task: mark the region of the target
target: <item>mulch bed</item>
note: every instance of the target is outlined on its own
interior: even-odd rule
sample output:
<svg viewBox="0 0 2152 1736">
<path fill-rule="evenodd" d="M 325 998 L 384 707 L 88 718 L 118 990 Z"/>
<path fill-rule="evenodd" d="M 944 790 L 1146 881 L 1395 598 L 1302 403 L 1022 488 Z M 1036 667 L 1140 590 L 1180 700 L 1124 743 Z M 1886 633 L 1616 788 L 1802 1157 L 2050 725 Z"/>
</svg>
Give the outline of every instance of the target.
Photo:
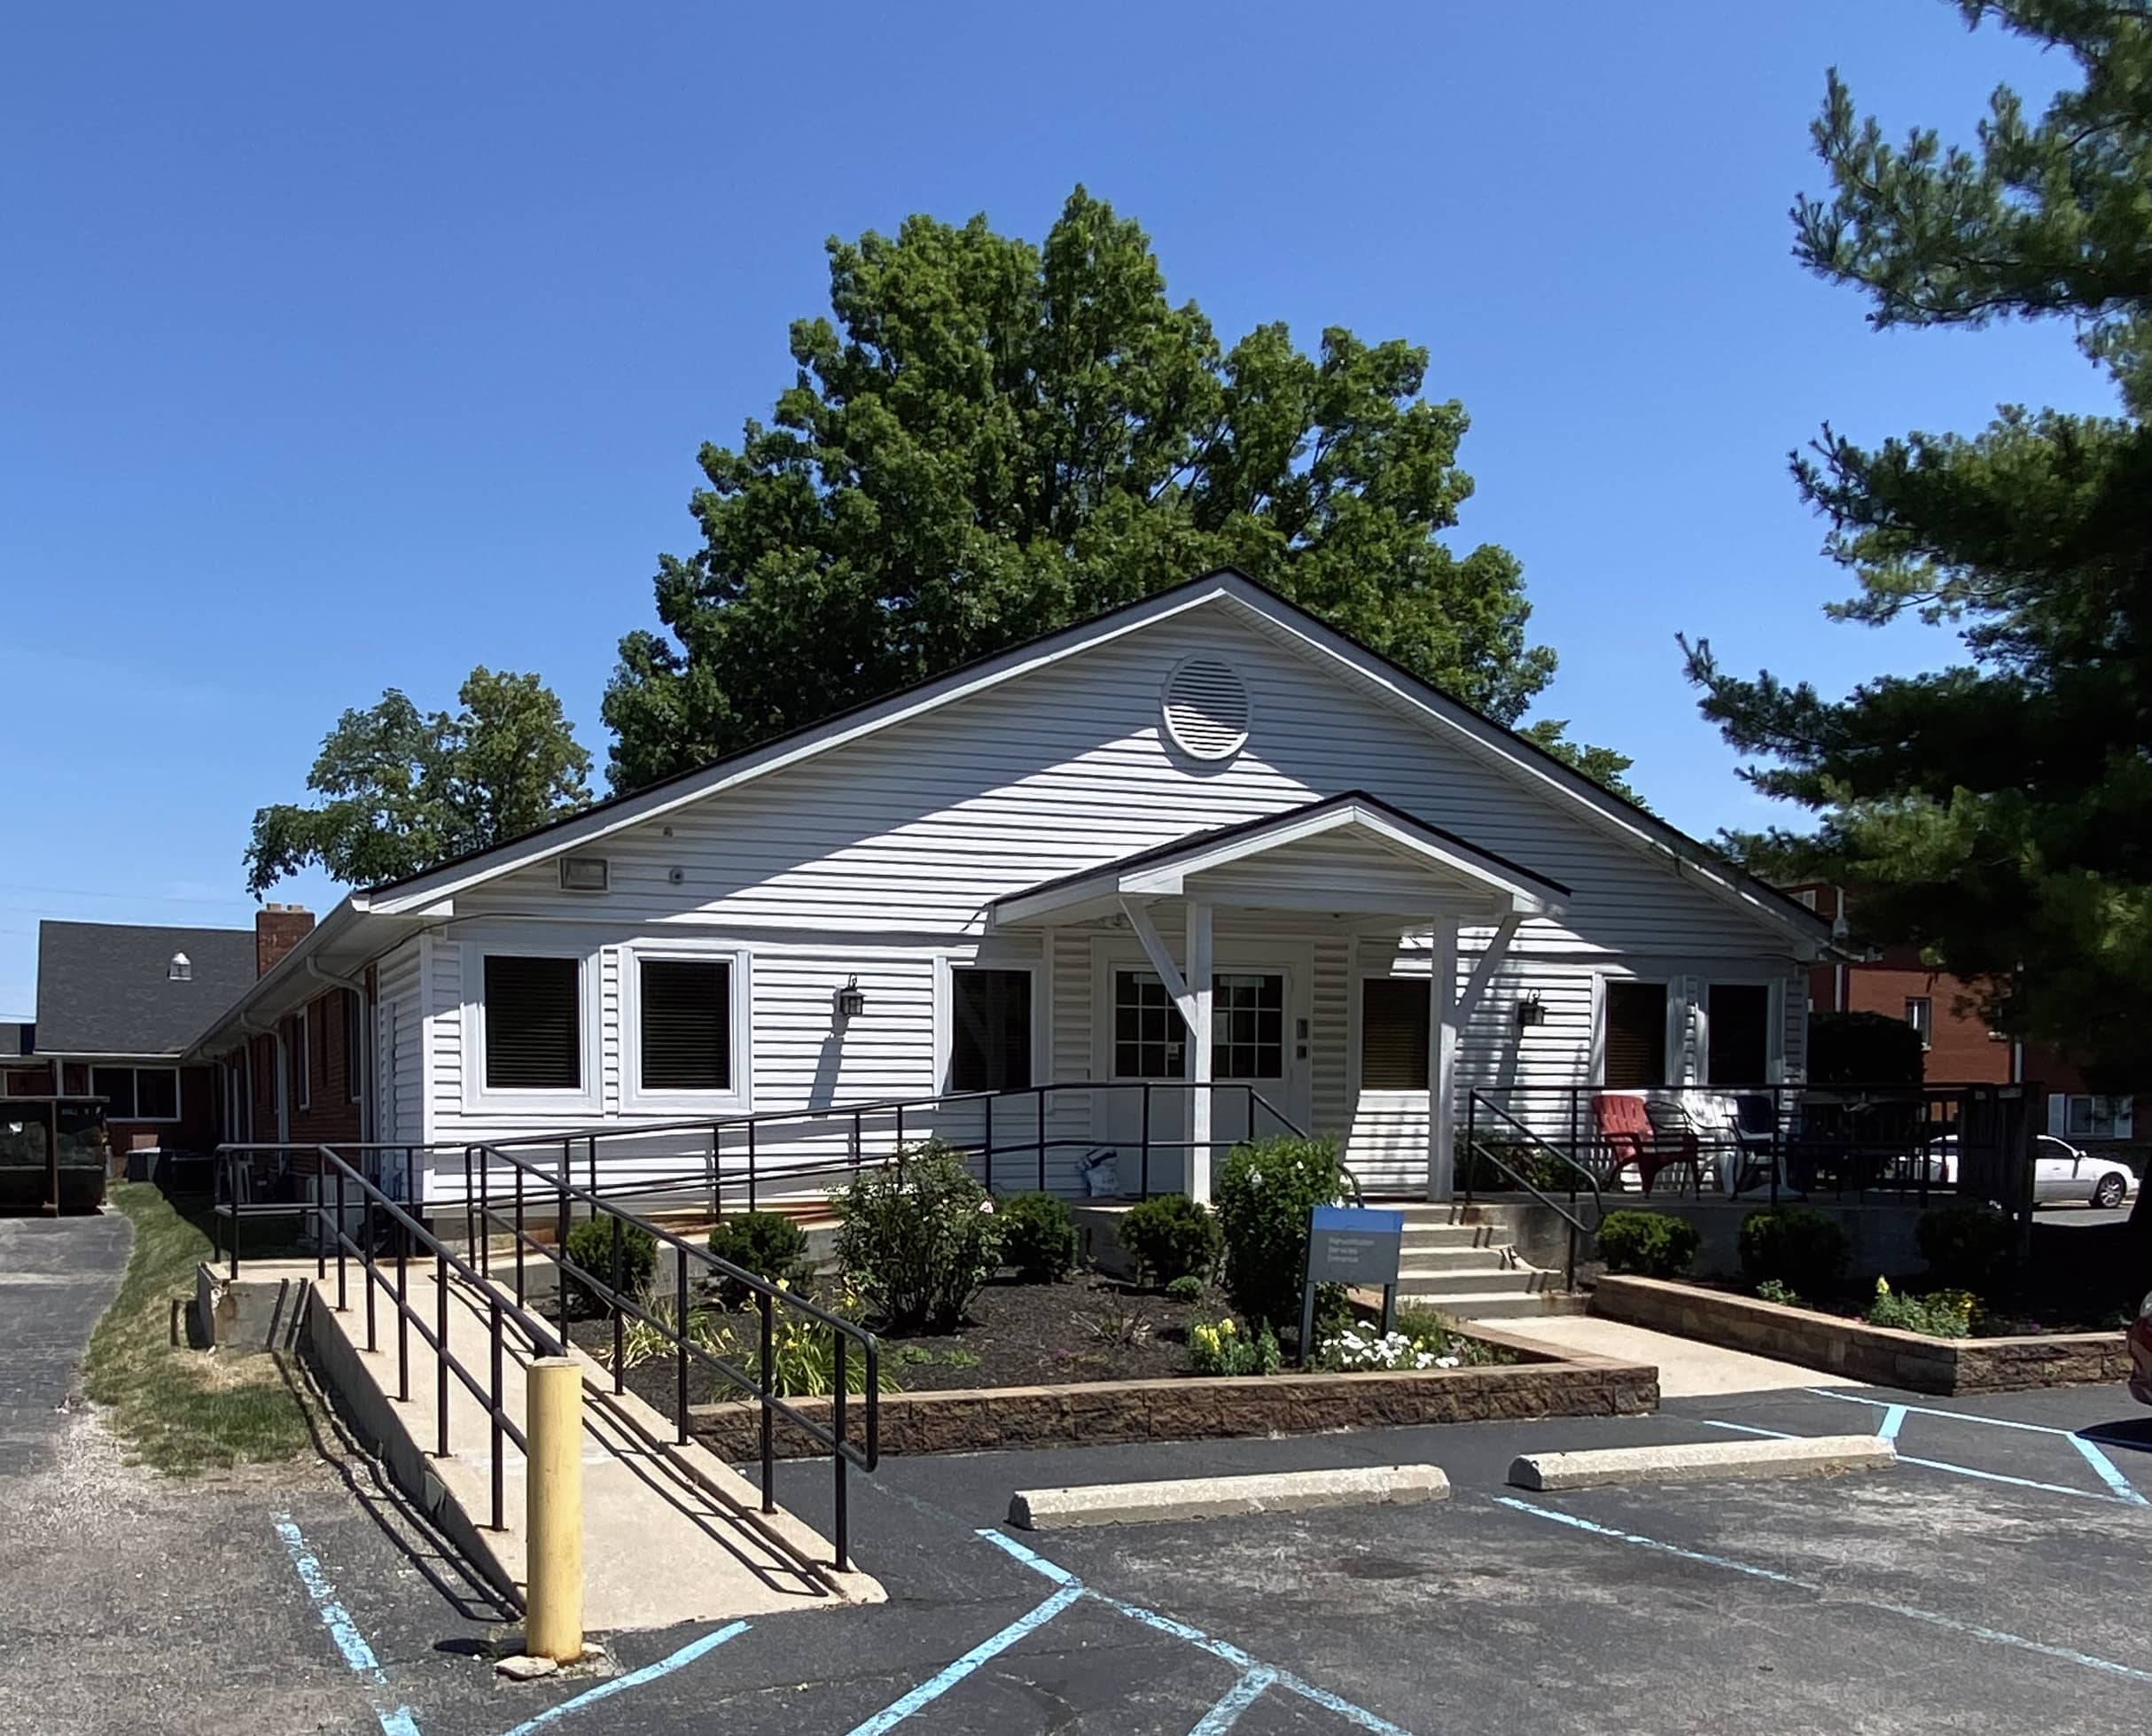
<svg viewBox="0 0 2152 1736">
<path fill-rule="evenodd" d="M 1983 1296 L 1970 1336 L 1974 1339 L 2078 1334 L 2125 1328 L 2130 1321 L 2127 1312 L 2119 1312 L 2111 1300 L 2066 1296 L 2056 1297 L 2016 1297 L 1992 1301 Z M 1809 1311 L 1863 1325 L 1875 1297 L 1873 1286 L 1803 1298 L 1802 1305 Z M 1738 1281 L 1723 1278 L 1685 1278 L 1680 1281 L 1735 1296 L 1753 1299 L 1754 1289 Z M 1902 1295 L 1921 1296 L 1931 1288 L 1926 1280 L 1918 1276 L 1891 1281 L 1893 1289 Z"/>
<path fill-rule="evenodd" d="M 1221 1296 L 1188 1304 L 1097 1275 L 1084 1274 L 1057 1285 L 1000 1281 L 985 1287 L 961 1329 L 947 1335 L 880 1337 L 883 1368 L 902 1390 L 941 1390 L 1169 1378 L 1191 1374 L 1187 1337 L 1189 1324 L 1229 1312 Z M 676 1362 L 670 1353 L 628 1370 L 626 1385 L 669 1416 L 676 1401 Z M 697 1360 L 688 1370 L 690 1406 L 744 1397 Z M 609 1319 L 596 1318 L 573 1321 L 570 1335 L 577 1344 L 603 1361 L 610 1355 L 613 1335 Z M 733 1338 L 751 1362 L 760 1330 L 757 1315 L 736 1316 Z"/>
</svg>

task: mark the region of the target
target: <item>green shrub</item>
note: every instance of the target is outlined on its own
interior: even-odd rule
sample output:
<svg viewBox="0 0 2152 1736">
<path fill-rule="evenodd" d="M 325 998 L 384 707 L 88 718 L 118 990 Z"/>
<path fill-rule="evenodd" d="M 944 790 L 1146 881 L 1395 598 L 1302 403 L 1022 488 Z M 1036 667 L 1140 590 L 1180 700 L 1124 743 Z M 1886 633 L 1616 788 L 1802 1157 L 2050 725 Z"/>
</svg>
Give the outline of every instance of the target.
<svg viewBox="0 0 2152 1736">
<path fill-rule="evenodd" d="M 1334 1145 L 1322 1140 L 1282 1137 L 1236 1148 L 1220 1168 L 1217 1182 L 1217 1210 L 1225 1245 L 1225 1287 L 1236 1309 L 1252 1324 L 1298 1327 L 1311 1209 L 1335 1202 L 1343 1181 Z"/>
<path fill-rule="evenodd" d="M 1393 1331 L 1403 1335 L 1419 1350 L 1434 1351 L 1439 1356 L 1455 1355 L 1463 1366 L 1509 1365 L 1519 1360 L 1515 1352 L 1456 1331 L 1442 1316 L 1429 1309 L 1404 1304 L 1393 1311 Z"/>
<path fill-rule="evenodd" d="M 1048 1193 L 1033 1192 L 1004 1199 L 996 1209 L 1002 1232 L 1003 1258 L 1026 1282 L 1052 1283 L 1066 1278 L 1076 1267 L 1079 1239 L 1070 1208 L 1064 1201 Z"/>
<path fill-rule="evenodd" d="M 1837 1284 L 1852 1262 L 1851 1240 L 1834 1219 L 1810 1207 L 1782 1205 L 1758 1210 L 1747 1216 L 1739 1233 L 1739 1252 L 1743 1272 L 1753 1286 L 1773 1279 L 1808 1295 L 1830 1292 Z"/>
<path fill-rule="evenodd" d="M 1662 1213 L 1622 1209 L 1607 1214 L 1597 1233 L 1597 1251 L 1610 1272 L 1672 1279 L 1687 1272 L 1701 1243 L 1701 1232 L 1686 1219 Z"/>
<path fill-rule="evenodd" d="M 1192 1274 L 1185 1274 L 1168 1281 L 1165 1287 L 1166 1293 L 1170 1299 L 1183 1303 L 1199 1302 L 1206 1292 L 1207 1285 L 1204 1278 Z"/>
<path fill-rule="evenodd" d="M 567 1262 L 587 1272 L 597 1283 L 633 1299 L 642 1296 L 651 1285 L 656 1270 L 657 1243 L 651 1232 L 605 1215 L 572 1225 L 564 1248 Z M 566 1277 L 572 1305 L 584 1312 L 611 1312 L 598 1294 L 588 1282 Z M 613 1263 L 615 1224 L 620 1221 L 620 1276 L 616 1286 Z"/>
<path fill-rule="evenodd" d="M 2016 1261 L 2015 1227 L 2008 1218 L 1986 1205 L 1959 1205 L 1933 1209 L 1922 1213 L 1916 1224 L 1916 1241 L 1930 1277 L 1939 1284 L 1992 1292 L 2008 1277 Z"/>
<path fill-rule="evenodd" d="M 1784 1282 L 1775 1279 L 1767 1279 L 1757 1284 L 1755 1292 L 1758 1299 L 1782 1306 L 1803 1307 L 1806 1305 L 1801 1296 Z"/>
<path fill-rule="evenodd" d="M 1251 1336 L 1230 1316 L 1213 1322 L 1199 1322 L 1190 1327 L 1189 1339 L 1193 1369 L 1199 1375 L 1249 1376 L 1275 1374 L 1283 1363 L 1275 1332 L 1267 1322 Z"/>
<path fill-rule="evenodd" d="M 1222 1245 L 1220 1226 L 1207 1208 L 1182 1194 L 1159 1195 L 1134 1206 L 1123 1217 L 1119 1230 L 1120 1243 L 1134 1263 L 1139 1280 L 1152 1285 L 1167 1285 L 1189 1275 L 1206 1281 L 1216 1270 Z"/>
<path fill-rule="evenodd" d="M 836 1197 L 841 1222 L 838 1247 L 840 1264 L 890 1330 L 948 1332 L 961 1323 L 967 1307 L 1000 1264 L 1002 1236 L 993 1202 L 971 1176 L 961 1155 L 938 1140 L 929 1140 L 901 1154 L 896 1164 L 863 1172 Z"/>
<path fill-rule="evenodd" d="M 788 1282 L 794 1288 L 804 1288 L 812 1276 L 812 1268 L 806 1258 L 809 1241 L 804 1229 L 790 1218 L 776 1212 L 752 1211 L 722 1218 L 710 1232 L 707 1244 L 712 1254 L 770 1283 Z M 735 1278 L 721 1277 L 718 1281 L 719 1299 L 728 1310 L 744 1307 L 753 1293 L 748 1285 Z"/>
<path fill-rule="evenodd" d="M 1963 1290 L 1939 1290 L 1922 1296 L 1893 1293 L 1885 1279 L 1878 1278 L 1873 1301 L 1865 1317 L 1869 1324 L 1942 1337 L 1961 1338 L 1969 1336 L 1977 1303 L 1972 1293 Z"/>
</svg>

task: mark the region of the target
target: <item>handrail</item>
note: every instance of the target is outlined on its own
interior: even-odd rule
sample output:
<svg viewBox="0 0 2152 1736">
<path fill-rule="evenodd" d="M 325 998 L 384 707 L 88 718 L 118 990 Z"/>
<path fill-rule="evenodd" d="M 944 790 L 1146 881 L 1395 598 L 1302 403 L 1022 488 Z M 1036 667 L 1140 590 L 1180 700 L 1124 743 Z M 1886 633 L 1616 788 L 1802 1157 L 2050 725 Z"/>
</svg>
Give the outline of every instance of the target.
<svg viewBox="0 0 2152 1736">
<path fill-rule="evenodd" d="M 474 1142 L 465 1148 L 466 1206 L 472 1196 L 470 1179 L 472 1159 L 477 1160 L 477 1220 L 487 1231 L 479 1244 L 486 1270 L 490 1270 L 490 1236 L 495 1227 L 509 1230 L 516 1250 L 516 1293 L 523 1294 L 523 1257 L 527 1249 L 555 1262 L 561 1335 L 565 1340 L 571 1278 L 611 1306 L 614 1323 L 613 1382 L 616 1395 L 622 1388 L 621 1321 L 630 1313 L 672 1343 L 676 1360 L 675 1425 L 681 1446 L 690 1438 L 686 1374 L 690 1358 L 749 1394 L 761 1407 L 760 1448 L 763 1512 L 776 1511 L 773 1416 L 780 1415 L 832 1455 L 835 1479 L 833 1540 L 838 1570 L 849 1570 L 846 1466 L 871 1473 L 879 1466 L 879 1341 L 871 1331 L 619 1205 L 597 1189 L 575 1184 L 564 1166 L 557 1174 L 490 1142 Z M 690 1338 L 688 1267 L 690 1258 L 755 1295 L 760 1317 L 760 1379 Z M 782 1304 L 831 1330 L 834 1355 L 830 1422 L 827 1428 L 776 1393 L 774 1382 L 774 1309 Z M 620 1288 L 621 1226 L 636 1227 L 677 1255 L 675 1312 L 669 1323 Z M 573 1203 L 582 1203 L 593 1220 L 601 1213 L 614 1220 L 612 1283 L 567 1257 L 567 1228 Z M 526 1230 L 526 1176 L 533 1177 L 557 1203 L 557 1242 L 549 1249 Z M 852 1447 L 845 1424 L 848 1394 L 847 1341 L 859 1346 L 863 1357 L 863 1449 Z M 507 1164 L 517 1177 L 513 1218 L 491 1203 L 489 1157 Z"/>
<path fill-rule="evenodd" d="M 1584 1179 L 1592 1196 L 1594 1222 L 1590 1225 L 1520 1174 L 1490 1148 L 1482 1144 L 1469 1125 L 1466 1139 L 1467 1156 L 1483 1157 L 1517 1183 L 1519 1187 L 1556 1212 L 1570 1225 L 1564 1283 L 1565 1289 L 1574 1289 L 1578 1234 L 1595 1236 L 1606 1214 L 1600 1183 L 1594 1172 L 1499 1105 L 1485 1102 L 1484 1106 L 1524 1135 L 1532 1144 L 1549 1152 Z M 1476 1109 L 1483 1103 L 1480 1092 L 1474 1088 L 1468 1093 L 1468 1102 Z"/>
<path fill-rule="evenodd" d="M 325 1282 L 328 1241 L 333 1236 L 337 1252 L 337 1310 L 346 1309 L 345 1254 L 357 1257 L 364 1283 L 368 1351 L 378 1349 L 374 1302 L 376 1285 L 390 1294 L 398 1327 L 398 1397 L 409 1401 L 408 1328 L 415 1327 L 437 1360 L 438 1455 L 449 1455 L 448 1382 L 452 1373 L 485 1407 L 492 1431 L 492 1529 L 503 1527 L 503 1437 L 525 1451 L 526 1436 L 502 1405 L 503 1327 L 512 1324 L 539 1355 L 569 1354 L 566 1308 L 570 1275 L 632 1312 L 673 1343 L 682 1364 L 677 1446 L 688 1441 L 684 1366 L 690 1353 L 707 1361 L 762 1405 L 762 1513 L 776 1512 L 772 1412 L 781 1413 L 820 1443 L 836 1445 L 835 1566 L 849 1571 L 846 1469 L 850 1463 L 871 1472 L 878 1461 L 878 1351 L 871 1335 L 759 1277 L 592 1197 L 594 1205 L 700 1257 L 759 1295 L 763 1316 L 761 1381 L 707 1352 L 687 1337 L 688 1310 L 683 1304 L 673 1327 L 565 1258 L 565 1238 L 557 1259 L 562 1319 L 557 1330 L 522 1304 L 521 1259 L 525 1244 L 550 1252 L 519 1232 L 515 1299 L 505 1299 L 492 1281 L 484 1242 L 475 1267 L 327 1145 L 239 1142 L 218 1147 L 221 1172 L 229 1179 L 241 1161 L 258 1153 L 311 1155 L 325 1164 L 337 1179 L 334 1201 L 241 1203 L 232 1185 L 213 1206 L 213 1216 L 232 1220 L 228 1273 L 236 1279 L 239 1269 L 238 1225 L 246 1216 L 298 1216 L 316 1221 L 316 1275 Z M 771 1308 L 779 1300 L 838 1327 L 837 1374 L 840 1390 L 846 1375 L 845 1336 L 866 1339 L 868 1394 L 864 1455 L 842 1442 L 843 1396 L 833 1398 L 833 1435 L 776 1396 L 771 1386 Z M 481 1384 L 448 1347 L 448 1293 L 451 1273 L 486 1298 L 488 1315 L 491 1386 Z M 435 1258 L 440 1320 L 432 1329 L 406 1299 L 406 1248 L 414 1242 Z M 712 1489 L 769 1542 L 814 1576 L 824 1571 L 786 1536 Z M 381 1271 L 373 1218 L 379 1211 L 400 1233 L 394 1283 Z M 347 1182 L 355 1186 L 364 1216 L 363 1245 L 347 1234 Z M 601 1403 L 622 1392 L 620 1314 L 616 1312 L 613 1394 L 591 1387 Z M 690 1461 L 680 1461 L 679 1469 L 708 1489 L 708 1477 Z M 503 1152 L 499 1155 L 519 1172 L 532 1167 Z M 687 1264 L 681 1260 L 680 1289 L 685 1295 Z M 410 1149 L 393 1142 L 358 1148 Z M 549 1192 L 562 1192 L 553 1177 L 544 1177 Z M 468 1156 L 477 1148 L 467 1144 L 454 1148 Z"/>
</svg>

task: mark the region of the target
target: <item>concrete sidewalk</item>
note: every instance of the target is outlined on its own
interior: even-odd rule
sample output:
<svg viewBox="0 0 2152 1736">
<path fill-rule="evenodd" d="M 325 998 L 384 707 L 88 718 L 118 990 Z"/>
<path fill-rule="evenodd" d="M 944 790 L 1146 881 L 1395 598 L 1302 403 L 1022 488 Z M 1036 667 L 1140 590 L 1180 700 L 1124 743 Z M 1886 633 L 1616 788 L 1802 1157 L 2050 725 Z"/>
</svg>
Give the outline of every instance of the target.
<svg viewBox="0 0 2152 1736">
<path fill-rule="evenodd" d="M 1501 1320 L 1480 1323 L 1498 1327 L 1511 1337 L 1532 1340 L 1556 1353 L 1587 1353 L 1657 1366 L 1662 1398 L 1856 1385 L 1854 1381 L 1811 1368 L 1700 1343 L 1658 1331 L 1582 1315 L 1550 1316 L 1529 1321 Z"/>
</svg>

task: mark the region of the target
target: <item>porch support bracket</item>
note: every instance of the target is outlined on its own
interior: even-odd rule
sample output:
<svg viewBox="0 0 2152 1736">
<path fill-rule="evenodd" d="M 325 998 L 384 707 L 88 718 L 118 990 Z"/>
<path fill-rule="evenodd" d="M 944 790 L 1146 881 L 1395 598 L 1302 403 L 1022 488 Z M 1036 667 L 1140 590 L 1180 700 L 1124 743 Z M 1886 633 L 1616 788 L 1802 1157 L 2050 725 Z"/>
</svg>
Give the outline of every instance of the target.
<svg viewBox="0 0 2152 1736">
<path fill-rule="evenodd" d="M 1189 1033 L 1189 1140 L 1186 1190 L 1191 1199 L 1207 1203 L 1210 1193 L 1212 1113 L 1211 1085 L 1212 1075 L 1212 907 L 1207 901 L 1191 899 L 1186 901 L 1186 974 L 1176 964 L 1142 902 L 1122 894 L 1118 900 L 1147 956 L 1180 1010 Z"/>
</svg>

